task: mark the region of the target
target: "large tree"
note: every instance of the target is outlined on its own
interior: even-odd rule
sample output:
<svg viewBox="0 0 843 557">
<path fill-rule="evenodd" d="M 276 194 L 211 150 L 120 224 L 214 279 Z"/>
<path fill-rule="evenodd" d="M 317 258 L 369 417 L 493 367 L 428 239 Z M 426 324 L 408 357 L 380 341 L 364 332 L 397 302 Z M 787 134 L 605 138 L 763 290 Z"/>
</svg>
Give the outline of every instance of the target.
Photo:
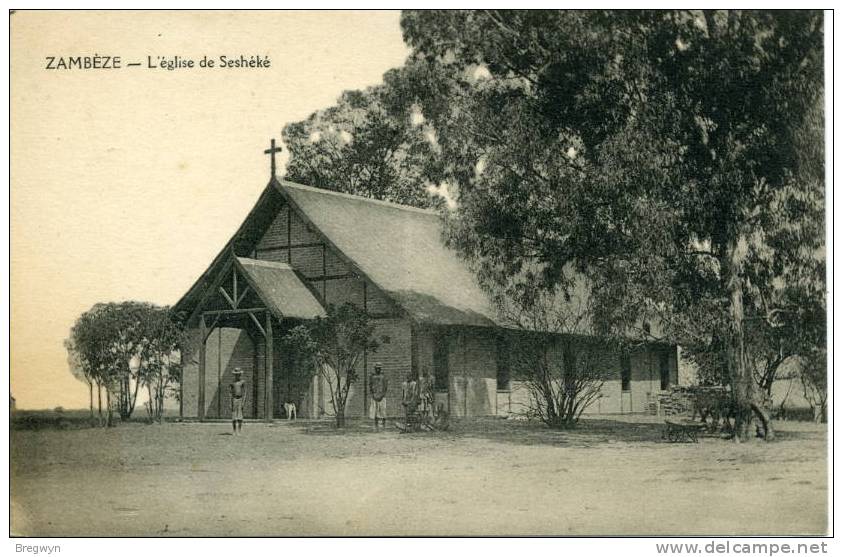
<svg viewBox="0 0 843 557">
<path fill-rule="evenodd" d="M 100 391 L 104 388 L 106 396 L 107 417 L 106 424 L 112 425 L 112 410 L 116 408 L 122 420 L 130 419 L 134 410 L 141 385 L 147 385 L 151 399 L 152 409 L 163 408 L 163 398 L 172 382 L 179 379 L 179 367 L 173 359 L 173 354 L 182 344 L 182 332 L 170 319 L 167 308 L 160 308 L 148 303 L 130 301 L 118 303 L 99 303 L 80 316 L 72 327 L 69 340 L 66 344 L 72 361 L 77 364 L 84 375 L 91 378 Z"/>
<path fill-rule="evenodd" d="M 822 14 L 818 12 L 680 11 L 649 12 L 559 11 L 412 11 L 402 14 L 404 39 L 413 50 L 405 67 L 391 73 L 376 94 L 394 99 L 391 124 L 404 128 L 384 135 L 391 151 L 401 151 L 419 139 L 406 135 L 421 123 L 431 152 L 394 167 L 391 186 L 342 186 L 348 191 L 424 205 L 418 192 L 431 184 L 457 202 L 446 213 L 446 240 L 471 261 L 489 291 L 512 291 L 513 284 L 537 284 L 549 291 L 569 288 L 575 275 L 590 278 L 597 322 L 610 324 L 616 332 L 642 325 L 639 316 L 657 314 L 678 339 L 715 350 L 738 405 L 739 439 L 749 436 L 752 413 L 762 420 L 768 439 L 774 436 L 762 394 L 784 354 L 811 354 L 824 343 L 824 292 Z M 324 159 L 316 147 L 291 148 L 291 168 L 342 168 L 344 173 L 382 163 L 380 134 L 360 135 Z M 345 99 L 335 108 L 317 114 L 299 136 L 298 145 L 317 145 L 322 130 L 349 130 Z M 372 102 L 375 123 L 382 111 Z M 355 121 L 368 122 L 368 117 L 355 112 Z"/>
<path fill-rule="evenodd" d="M 177 397 L 179 393 L 177 386 L 181 383 L 182 371 L 180 353 L 186 341 L 184 328 L 171 317 L 170 308 L 147 305 L 139 316 L 140 320 L 137 332 L 137 350 L 135 356 L 137 367 L 137 380 L 146 387 L 148 397 L 147 408 L 150 419 L 159 422 L 163 421 L 165 399 L 169 396 Z"/>
<path fill-rule="evenodd" d="M 384 76 L 384 83 L 361 91 L 347 91 L 342 94 L 336 105 L 313 113 L 306 120 L 285 125 L 283 137 L 291 156 L 284 175 L 287 179 L 309 185 L 417 206 L 432 206 L 437 200 L 426 192 L 425 170 L 427 165 L 437 158 L 435 136 L 429 124 L 425 122 L 416 104 L 413 89 L 417 87 L 408 68 L 389 70 Z"/>
<path fill-rule="evenodd" d="M 111 309 L 108 304 L 95 304 L 92 308 L 79 316 L 70 331 L 70 336 L 65 345 L 69 352 L 69 360 L 78 365 L 96 384 L 98 395 L 98 412 L 101 426 L 111 426 L 113 422 L 113 406 L 111 402 L 111 396 L 119 382 L 112 348 L 110 320 Z M 104 389 L 106 397 L 106 417 L 102 415 L 102 397 Z M 71 372 L 76 373 L 71 366 Z"/>
<path fill-rule="evenodd" d="M 443 177 L 460 196 L 450 220 L 450 242 L 478 264 L 482 277 L 507 280 L 538 261 L 547 288 L 565 282 L 569 269 L 594 275 L 596 284 L 640 288 L 656 306 L 679 312 L 702 301 L 712 302 L 723 322 L 729 377 L 738 410 L 739 438 L 747 438 L 753 411 L 762 421 L 769 438 L 773 434 L 748 362 L 745 318 L 763 311 L 762 297 L 771 273 L 757 273 L 756 263 L 767 260 L 769 269 L 801 246 L 792 241 L 780 246 L 767 241 L 766 230 L 782 192 L 792 189 L 798 197 L 822 173 L 821 138 L 810 137 L 811 151 L 800 150 L 806 122 L 822 98 L 822 13 L 813 12 L 532 12 L 405 12 L 401 24 L 414 56 L 439 70 L 433 73 L 449 83 L 419 101 L 425 118 L 432 122 L 444 160 Z M 442 89 L 451 92 L 448 104 L 436 97 Z"/>
</svg>

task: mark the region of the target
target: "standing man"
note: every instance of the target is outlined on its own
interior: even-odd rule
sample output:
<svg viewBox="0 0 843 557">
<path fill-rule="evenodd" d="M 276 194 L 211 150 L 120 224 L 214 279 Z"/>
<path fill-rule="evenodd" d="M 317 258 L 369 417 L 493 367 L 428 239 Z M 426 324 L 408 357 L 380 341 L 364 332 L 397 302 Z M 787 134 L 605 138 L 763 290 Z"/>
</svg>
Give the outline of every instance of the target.
<svg viewBox="0 0 843 557">
<path fill-rule="evenodd" d="M 242 430 L 244 398 L 246 390 L 245 387 L 245 381 L 242 380 L 242 371 L 238 366 L 233 370 L 234 382 L 230 384 L 231 406 L 233 434 L 235 435 Z"/>
<path fill-rule="evenodd" d="M 405 422 L 401 428 L 402 432 L 417 431 L 419 427 L 419 423 L 417 411 L 419 403 L 419 387 L 413 372 L 410 371 L 406 380 L 402 384 L 402 402 L 405 412 Z"/>
<path fill-rule="evenodd" d="M 374 373 L 369 382 L 369 389 L 372 399 L 370 405 L 370 416 L 374 421 L 376 431 L 378 428 L 378 420 L 381 419 L 384 430 L 386 422 L 386 402 L 385 398 L 388 388 L 388 383 L 387 378 L 383 375 L 381 364 L 377 363 L 374 367 Z"/>
<path fill-rule="evenodd" d="M 429 373 L 428 367 L 424 367 L 421 377 L 419 379 L 419 392 L 421 408 L 422 418 L 425 423 L 427 423 L 432 420 L 434 412 L 434 403 L 435 401 L 433 380 Z"/>
<path fill-rule="evenodd" d="M 409 421 L 410 416 L 415 416 L 420 401 L 419 398 L 419 387 L 412 370 L 408 375 L 406 381 L 402 383 L 402 404 L 405 408 L 405 417 Z"/>
</svg>

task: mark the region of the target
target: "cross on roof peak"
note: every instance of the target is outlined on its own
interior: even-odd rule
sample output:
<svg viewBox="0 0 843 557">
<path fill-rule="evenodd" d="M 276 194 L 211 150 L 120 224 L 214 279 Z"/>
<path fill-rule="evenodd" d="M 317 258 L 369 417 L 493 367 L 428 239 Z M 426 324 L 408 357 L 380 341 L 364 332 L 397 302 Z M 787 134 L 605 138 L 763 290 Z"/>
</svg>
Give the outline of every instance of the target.
<svg viewBox="0 0 843 557">
<path fill-rule="evenodd" d="M 275 178 L 276 174 L 276 163 L 275 154 L 282 152 L 283 149 L 280 147 L 276 147 L 276 143 L 274 138 L 272 138 L 270 148 L 264 151 L 265 154 L 269 154 L 271 161 L 271 178 Z"/>
</svg>

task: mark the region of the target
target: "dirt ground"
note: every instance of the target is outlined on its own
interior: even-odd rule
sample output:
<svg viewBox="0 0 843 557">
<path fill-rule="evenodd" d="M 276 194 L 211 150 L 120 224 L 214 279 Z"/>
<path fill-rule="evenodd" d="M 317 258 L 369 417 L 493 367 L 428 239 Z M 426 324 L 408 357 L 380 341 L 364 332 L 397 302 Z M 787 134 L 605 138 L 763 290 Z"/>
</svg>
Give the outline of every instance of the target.
<svg viewBox="0 0 843 557">
<path fill-rule="evenodd" d="M 653 417 L 589 418 L 574 432 L 551 432 L 537 424 L 488 418 L 455 423 L 452 432 L 400 435 L 395 429 L 375 433 L 369 424 L 353 423 L 341 434 L 324 422 L 247 423 L 241 436 L 231 436 L 225 423 L 126 424 L 112 429 L 11 431 L 12 534 L 36 536 L 81 536 L 426 535 L 518 535 L 823 534 L 827 527 L 826 427 L 802 422 L 778 422 L 779 440 L 738 445 L 716 438 L 702 438 L 699 444 L 673 444 L 660 441 L 661 423 Z"/>
</svg>

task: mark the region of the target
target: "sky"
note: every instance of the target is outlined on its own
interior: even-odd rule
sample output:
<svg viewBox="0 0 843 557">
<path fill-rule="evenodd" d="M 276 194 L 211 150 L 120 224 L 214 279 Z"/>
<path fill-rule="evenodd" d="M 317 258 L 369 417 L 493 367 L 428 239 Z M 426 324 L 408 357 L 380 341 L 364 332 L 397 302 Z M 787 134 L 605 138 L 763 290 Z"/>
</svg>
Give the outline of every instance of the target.
<svg viewBox="0 0 843 557">
<path fill-rule="evenodd" d="M 69 374 L 63 342 L 77 316 L 97 302 L 135 300 L 172 305 L 185 293 L 242 222 L 269 179 L 269 160 L 263 153 L 274 136 L 280 143 L 282 127 L 334 102 L 342 91 L 377 84 L 386 70 L 402 65 L 409 51 L 402 42 L 398 12 L 18 12 L 11 16 L 11 384 L 18 408 L 82 408 L 88 405 L 87 388 Z M 148 67 L 148 56 L 157 67 L 158 57 L 192 59 L 197 66 L 203 55 L 218 62 L 221 55 L 238 59 L 239 55 L 269 57 L 270 68 L 188 68 L 172 70 Z M 64 58 L 77 56 L 121 57 L 121 69 L 47 69 L 48 57 Z"/>
</svg>

